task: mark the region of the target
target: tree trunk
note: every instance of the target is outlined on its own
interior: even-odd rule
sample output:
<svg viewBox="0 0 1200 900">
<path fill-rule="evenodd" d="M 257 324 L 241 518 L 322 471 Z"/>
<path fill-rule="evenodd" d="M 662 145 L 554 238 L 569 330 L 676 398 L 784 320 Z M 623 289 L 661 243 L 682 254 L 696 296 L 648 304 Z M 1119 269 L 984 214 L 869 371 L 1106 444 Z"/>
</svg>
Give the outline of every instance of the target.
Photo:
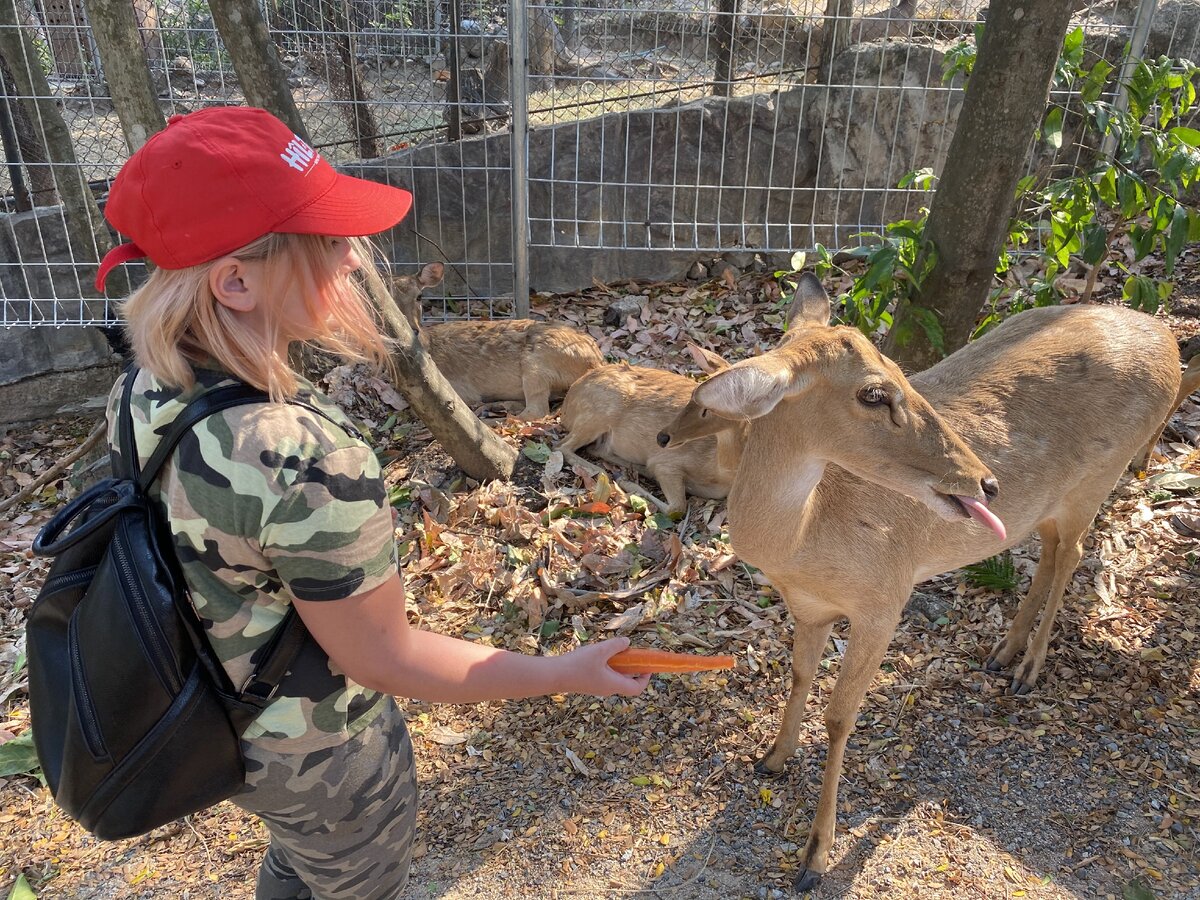
<svg viewBox="0 0 1200 900">
<path fill-rule="evenodd" d="M 732 81 L 734 68 L 735 45 L 737 32 L 738 0 L 719 0 L 714 32 L 717 54 L 714 79 L 714 95 L 728 97 L 732 96 Z"/>
<path fill-rule="evenodd" d="M 531 75 L 553 76 L 558 70 L 562 62 L 570 57 L 558 26 L 554 19 L 552 10 L 543 6 L 534 8 L 529 19 L 529 71 Z"/>
<path fill-rule="evenodd" d="M 59 202 L 52 169 L 46 157 L 45 149 L 38 139 L 24 106 L 18 99 L 19 94 L 10 66 L 0 50 L 0 80 L 3 86 L 1 102 L 5 104 L 12 126 L 15 149 L 10 149 L 6 144 L 5 151 L 8 166 L 24 167 L 28 180 L 24 199 L 17 197 L 17 209 L 28 209 L 34 206 L 53 206 Z"/>
<path fill-rule="evenodd" d="M 1025 164 L 1033 136 L 1046 110 L 1049 88 L 1074 4 L 1070 0 L 992 0 L 975 64 L 967 85 L 963 105 L 924 233 L 936 253 L 936 262 L 917 297 L 899 306 L 883 351 L 914 372 L 924 369 L 942 358 L 920 321 L 935 317 L 940 324 L 945 354 L 967 344 L 994 279 L 995 268 L 1014 204 L 1014 193 Z"/>
<path fill-rule="evenodd" d="M 165 120 L 159 105 L 148 64 L 147 50 L 142 41 L 133 4 L 126 0 L 87 0 L 86 7 L 115 109 L 121 124 L 127 146 L 131 154 L 137 150 L 155 133 L 165 127 Z"/>
<path fill-rule="evenodd" d="M 396 341 L 397 349 L 393 356 L 395 384 L 417 415 L 460 467 L 471 477 L 481 481 L 510 478 L 517 461 L 516 451 L 491 431 L 458 396 L 427 353 L 381 279 L 369 279 L 368 288 L 383 316 L 387 331 Z"/>
<path fill-rule="evenodd" d="M 851 19 L 854 9 L 854 0 L 827 0 L 824 20 L 820 27 L 821 40 L 819 72 L 822 82 L 828 83 L 833 62 L 837 55 L 848 46 L 850 41 Z"/>
<path fill-rule="evenodd" d="M 45 147 L 57 191 L 62 202 L 69 243 L 73 261 L 95 265 L 111 245 L 106 227 L 96 202 L 77 162 L 70 132 L 54 100 L 28 29 L 19 27 L 15 0 L 0 0 L 0 56 L 9 62 L 16 88 L 41 145 Z"/>
<path fill-rule="evenodd" d="M 239 83 L 249 105 L 267 110 L 289 126 L 297 136 L 312 144 L 297 107 L 263 15 L 256 0 L 211 0 L 210 7 L 217 30 L 231 58 Z"/>
<path fill-rule="evenodd" d="M 324 24 L 328 39 L 333 43 L 336 59 L 327 62 L 330 83 L 335 99 L 342 101 L 339 105 L 352 131 L 360 159 L 379 158 L 379 129 L 371 109 L 353 49 L 350 22 L 345 0 L 323 0 Z"/>
</svg>

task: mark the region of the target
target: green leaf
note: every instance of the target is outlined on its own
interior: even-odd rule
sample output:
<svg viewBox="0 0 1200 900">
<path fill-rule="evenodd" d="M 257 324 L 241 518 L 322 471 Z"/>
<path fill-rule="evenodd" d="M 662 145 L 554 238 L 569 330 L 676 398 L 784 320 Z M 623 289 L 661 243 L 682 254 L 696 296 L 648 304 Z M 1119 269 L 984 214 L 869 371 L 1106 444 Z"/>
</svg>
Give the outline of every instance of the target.
<svg viewBox="0 0 1200 900">
<path fill-rule="evenodd" d="M 1128 174 L 1123 173 L 1117 177 L 1117 193 L 1120 205 L 1121 214 L 1128 218 L 1134 218 L 1143 208 L 1145 195 L 1140 179 Z"/>
<path fill-rule="evenodd" d="M 1065 35 L 1063 45 L 1063 55 L 1068 57 L 1081 51 L 1084 39 L 1084 32 L 1081 26 L 1077 26 Z"/>
<path fill-rule="evenodd" d="M 649 508 L 649 504 L 647 500 L 640 496 L 632 493 L 628 498 L 628 505 L 634 510 L 641 513 L 647 512 Z"/>
<path fill-rule="evenodd" d="M 1054 107 L 1047 116 L 1043 128 L 1043 137 L 1047 144 L 1056 149 L 1062 148 L 1063 111 L 1061 107 Z"/>
<path fill-rule="evenodd" d="M 1142 275 L 1132 275 L 1126 281 L 1123 287 L 1123 297 L 1133 309 L 1141 309 L 1149 313 L 1156 312 L 1160 305 L 1159 295 L 1151 279 Z"/>
<path fill-rule="evenodd" d="M 1166 275 L 1171 275 L 1178 256 L 1186 242 L 1189 229 L 1189 218 L 1187 209 L 1179 204 L 1174 204 L 1174 208 L 1164 247 L 1164 270 Z"/>
<path fill-rule="evenodd" d="M 1110 207 L 1115 207 L 1117 203 L 1116 172 L 1115 167 L 1109 166 L 1103 173 L 1096 183 L 1099 197 L 1102 202 Z"/>
<path fill-rule="evenodd" d="M 645 524 L 648 529 L 663 531 L 669 531 L 673 529 L 676 523 L 674 519 L 666 513 L 659 511 L 646 519 Z"/>
<path fill-rule="evenodd" d="M 9 893 L 8 900 L 36 900 L 36 896 L 23 873 L 18 875 L 17 879 Z"/>
<path fill-rule="evenodd" d="M 535 442 L 531 441 L 526 443 L 522 448 L 522 454 L 534 462 L 541 464 L 545 464 L 548 460 L 551 454 L 551 448 L 546 444 L 542 442 Z"/>
<path fill-rule="evenodd" d="M 807 254 L 803 251 L 796 251 L 791 257 L 789 264 L 792 272 L 798 272 L 802 270 L 805 264 Z"/>
<path fill-rule="evenodd" d="M 35 774 L 39 768 L 39 764 L 34 747 L 32 730 L 26 730 L 23 734 L 0 745 L 0 777 L 6 777 L 14 775 Z"/>
<path fill-rule="evenodd" d="M 921 190 L 929 190 L 935 177 L 932 167 L 924 167 L 908 173 L 898 183 L 898 188 L 905 188 L 914 187 Z"/>
<path fill-rule="evenodd" d="M 909 315 L 920 325 L 931 345 L 940 355 L 945 355 L 944 333 L 941 324 L 933 310 L 913 305 L 908 309 Z"/>
<path fill-rule="evenodd" d="M 1014 592 L 1019 585 L 1019 580 L 1011 553 L 1006 551 L 1003 553 L 963 567 L 966 579 L 971 585 L 1003 592 Z"/>
<path fill-rule="evenodd" d="M 1154 475 L 1145 480 L 1147 484 L 1169 490 L 1183 492 L 1200 489 L 1200 476 L 1181 471 L 1169 471 Z"/>
<path fill-rule="evenodd" d="M 1080 97 L 1086 104 L 1098 99 L 1102 93 L 1107 79 L 1114 67 L 1105 60 L 1100 60 L 1088 72 L 1083 83 L 1079 89 Z"/>
<path fill-rule="evenodd" d="M 1108 250 L 1108 232 L 1105 227 L 1097 223 L 1091 223 L 1084 228 L 1081 256 L 1084 262 L 1093 266 L 1102 261 Z"/>
<path fill-rule="evenodd" d="M 539 630 L 540 637 L 545 638 L 553 637 L 559 631 L 561 623 L 557 620 L 545 620 L 542 624 Z"/>
</svg>

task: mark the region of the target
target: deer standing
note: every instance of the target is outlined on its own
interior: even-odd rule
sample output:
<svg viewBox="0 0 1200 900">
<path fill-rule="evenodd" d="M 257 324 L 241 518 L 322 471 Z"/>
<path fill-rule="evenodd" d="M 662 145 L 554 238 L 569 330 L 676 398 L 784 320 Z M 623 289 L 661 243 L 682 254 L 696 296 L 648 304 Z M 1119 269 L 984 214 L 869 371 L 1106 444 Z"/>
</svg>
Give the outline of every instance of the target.
<svg viewBox="0 0 1200 900">
<path fill-rule="evenodd" d="M 582 374 L 605 363 L 599 346 L 590 336 L 566 325 L 526 320 L 479 320 L 448 322 L 422 327 L 419 296 L 422 289 L 440 284 L 445 270 L 441 263 L 429 263 L 417 274 L 398 276 L 393 279 L 393 298 L 420 337 L 434 362 L 464 402 L 473 408 L 488 402 L 524 403 L 517 415 L 525 420 L 548 416 L 550 399 L 561 397 Z"/>
<path fill-rule="evenodd" d="M 799 282 L 796 301 L 802 308 L 783 347 L 734 365 L 695 388 L 692 405 L 663 434 L 671 448 L 706 433 L 714 416 L 752 423 L 727 503 L 731 547 L 746 562 L 761 569 L 779 591 L 794 620 L 792 685 L 778 736 L 755 770 L 765 775 L 779 774 L 796 749 L 808 692 L 835 620 L 849 619 L 850 633 L 840 673 L 825 712 L 829 744 L 822 789 L 795 887 L 810 890 L 826 870 L 835 829 L 837 792 L 845 747 L 859 708 L 915 583 L 998 553 L 1038 531 L 1044 547 L 1035 575 L 1007 635 L 988 660 L 989 669 L 1003 669 L 1025 650 L 1010 687 L 1018 695 L 1031 690 L 1039 674 L 1064 590 L 1082 555 L 1084 537 L 1100 505 L 1132 459 L 1146 459 L 1172 410 L 1200 383 L 1200 366 L 1191 365 L 1181 385 L 1178 350 L 1169 329 L 1143 313 L 1124 308 L 1093 306 L 1047 307 L 1023 312 L 931 368 L 908 379 L 856 329 L 829 326 L 829 297 L 811 273 Z M 1044 607 L 1043 621 L 1026 649 L 1035 618 Z"/>
<path fill-rule="evenodd" d="M 659 432 L 687 406 L 697 383 L 690 378 L 670 371 L 612 363 L 589 371 L 569 388 L 560 411 L 560 421 L 569 432 L 557 449 L 573 453 L 590 444 L 592 453 L 617 465 L 642 467 L 658 482 L 667 503 L 668 514 L 680 515 L 686 508 L 688 494 L 715 499 L 726 498 L 735 474 L 747 428 L 744 424 L 725 419 L 701 439 L 682 447 L 662 448 L 658 441 Z M 717 355 L 693 345 L 688 346 L 696 360 L 712 371 L 729 368 L 727 363 Z"/>
</svg>

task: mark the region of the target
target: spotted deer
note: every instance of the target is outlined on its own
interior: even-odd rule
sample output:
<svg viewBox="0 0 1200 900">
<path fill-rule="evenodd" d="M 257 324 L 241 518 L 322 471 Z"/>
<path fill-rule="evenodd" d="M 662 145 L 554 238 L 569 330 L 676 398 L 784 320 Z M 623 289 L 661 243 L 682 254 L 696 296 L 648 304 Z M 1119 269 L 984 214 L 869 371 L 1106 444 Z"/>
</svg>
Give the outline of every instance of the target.
<svg viewBox="0 0 1200 900">
<path fill-rule="evenodd" d="M 1043 550 L 1032 584 L 1006 636 L 987 660 L 988 669 L 1003 670 L 1024 650 L 1009 690 L 1024 695 L 1037 681 L 1063 592 L 1083 553 L 1083 539 L 1099 507 L 1132 459 L 1139 465 L 1149 455 L 1170 412 L 1200 385 L 1200 365 L 1192 364 L 1181 382 L 1177 345 L 1166 326 L 1139 311 L 1105 306 L 1048 307 L 1024 311 L 933 367 L 908 379 L 856 329 L 828 326 L 830 302 L 818 279 L 807 273 L 796 290 L 802 309 L 785 344 L 759 357 L 737 363 L 695 388 L 689 407 L 661 435 L 666 448 L 683 448 L 718 417 L 750 426 L 728 499 L 728 527 L 733 550 L 746 562 L 761 569 L 780 593 L 795 622 L 791 692 L 772 748 L 754 767 L 763 775 L 780 774 L 795 751 L 807 696 L 835 620 L 848 619 L 851 628 L 840 672 L 824 714 L 829 743 L 822 788 L 795 887 L 808 891 L 826 870 L 835 829 L 838 785 L 848 736 L 915 583 L 1011 548 L 1037 530 Z M 1035 619 L 1044 608 L 1041 624 L 1027 646 Z"/>
<path fill-rule="evenodd" d="M 473 408 L 485 403 L 502 402 L 520 410 L 516 415 L 526 420 L 548 416 L 550 401 L 564 396 L 568 388 L 584 373 L 605 363 L 599 346 L 590 336 L 566 325 L 528 320 L 470 320 L 421 325 L 420 291 L 441 283 L 445 269 L 441 263 L 429 263 L 418 274 L 393 277 L 393 298 L 421 339 L 434 362 L 464 402 Z"/>
</svg>

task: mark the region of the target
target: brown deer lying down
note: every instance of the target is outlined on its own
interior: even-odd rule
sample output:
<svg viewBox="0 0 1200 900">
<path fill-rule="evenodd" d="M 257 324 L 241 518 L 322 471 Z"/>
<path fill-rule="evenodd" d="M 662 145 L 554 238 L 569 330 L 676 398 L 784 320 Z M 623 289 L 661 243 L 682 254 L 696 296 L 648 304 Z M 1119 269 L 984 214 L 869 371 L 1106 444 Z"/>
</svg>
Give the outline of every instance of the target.
<svg viewBox="0 0 1200 900">
<path fill-rule="evenodd" d="M 733 481 L 746 431 L 745 424 L 723 419 L 702 438 L 683 447 L 664 449 L 658 443 L 659 432 L 687 406 L 697 382 L 673 372 L 620 364 L 600 366 L 581 377 L 568 391 L 560 411 L 560 421 L 569 433 L 557 448 L 570 453 L 590 444 L 592 454 L 618 465 L 641 467 L 658 481 L 671 515 L 681 514 L 686 508 L 688 494 L 717 499 L 726 497 Z M 689 350 L 712 370 L 729 368 L 724 360 L 705 349 L 689 345 Z"/>
<path fill-rule="evenodd" d="M 692 406 L 663 433 L 668 449 L 707 432 L 713 416 L 752 423 L 727 504 L 731 547 L 746 562 L 761 569 L 779 591 L 795 621 L 791 691 L 775 743 L 755 768 L 762 774 L 779 774 L 794 752 L 811 682 L 836 619 L 849 619 L 850 634 L 840 674 L 824 714 L 830 742 L 822 788 L 796 888 L 809 890 L 825 872 L 834 835 L 837 791 L 846 743 L 862 699 L 882 659 L 915 583 L 992 555 L 1038 531 L 1044 548 L 1031 587 L 1006 637 L 987 662 L 990 669 L 1006 667 L 1024 650 L 1010 690 L 1023 695 L 1037 682 L 1062 594 L 1082 555 L 1085 534 L 1100 505 L 1132 459 L 1145 460 L 1170 413 L 1200 382 L 1200 366 L 1192 365 L 1182 386 L 1176 342 L 1162 323 L 1131 309 L 1095 306 L 1028 309 L 928 370 L 908 379 L 856 329 L 828 326 L 830 300 L 815 277 L 807 274 L 796 291 L 806 310 L 782 347 L 729 368 L 695 388 Z M 1033 641 L 1025 648 L 1035 617 L 1046 609 Z"/>
<path fill-rule="evenodd" d="M 473 407 L 492 402 L 524 403 L 517 416 L 530 420 L 548 415 L 550 399 L 562 397 L 573 382 L 586 372 L 605 363 L 599 347 L 590 336 L 566 325 L 525 320 L 460 321 L 420 326 L 420 291 L 441 283 L 444 271 L 441 263 L 429 263 L 416 275 L 404 275 L 393 278 L 393 299 L 419 335 L 431 357 L 464 402 Z"/>
</svg>

